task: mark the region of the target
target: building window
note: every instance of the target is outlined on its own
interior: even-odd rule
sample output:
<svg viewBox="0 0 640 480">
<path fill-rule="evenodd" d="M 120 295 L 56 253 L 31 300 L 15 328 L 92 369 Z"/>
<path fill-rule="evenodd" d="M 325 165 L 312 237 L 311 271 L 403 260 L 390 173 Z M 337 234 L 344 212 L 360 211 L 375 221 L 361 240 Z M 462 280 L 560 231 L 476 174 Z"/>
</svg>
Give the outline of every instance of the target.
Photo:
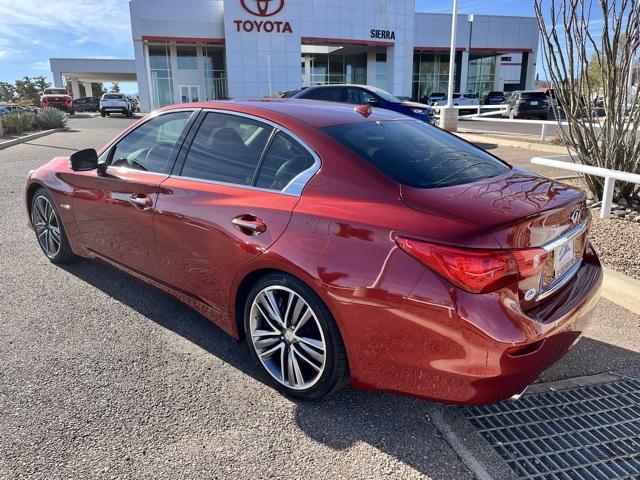
<svg viewBox="0 0 640 480">
<path fill-rule="evenodd" d="M 367 84 L 367 67 L 366 54 L 346 55 L 331 53 L 333 54 L 309 54 L 311 71 L 310 81 L 310 85 L 342 84 L 346 83 Z"/>
<path fill-rule="evenodd" d="M 211 100 L 215 100 L 228 98 L 226 69 L 224 51 L 221 47 L 203 47 L 204 70 L 205 82 L 205 97 L 207 101 Z"/>
<path fill-rule="evenodd" d="M 467 93 L 477 93 L 481 96 L 487 94 L 494 89 L 495 63 L 495 54 L 473 54 L 469 56 L 469 64 L 467 78 Z"/>
<path fill-rule="evenodd" d="M 198 70 L 197 59 L 197 48 L 194 46 L 176 46 L 177 60 L 177 66 L 179 70 Z"/>
<path fill-rule="evenodd" d="M 448 88 L 449 70 L 449 54 L 445 53 L 427 52 L 415 52 L 414 58 L 412 98 L 416 100 L 426 103 L 429 96 L 435 93 L 442 93 L 447 92 Z"/>
<path fill-rule="evenodd" d="M 170 105 L 174 103 L 173 94 L 173 83 L 171 63 L 170 49 L 168 45 L 149 45 L 148 50 L 150 71 L 153 106 L 155 108 Z"/>
<path fill-rule="evenodd" d="M 384 90 L 388 90 L 387 77 L 387 56 L 386 51 L 382 53 L 375 53 L 376 57 L 375 72 L 376 73 L 375 84 L 376 87 Z"/>
</svg>

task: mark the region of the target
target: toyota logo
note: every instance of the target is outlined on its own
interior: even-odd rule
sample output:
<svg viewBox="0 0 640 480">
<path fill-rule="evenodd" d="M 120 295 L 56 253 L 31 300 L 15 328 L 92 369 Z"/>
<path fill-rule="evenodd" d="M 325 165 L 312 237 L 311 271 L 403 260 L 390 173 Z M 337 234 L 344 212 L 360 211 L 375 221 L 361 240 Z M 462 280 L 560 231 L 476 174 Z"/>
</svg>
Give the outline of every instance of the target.
<svg viewBox="0 0 640 480">
<path fill-rule="evenodd" d="M 284 7 L 284 0 L 241 0 L 242 7 L 248 12 L 256 16 L 264 17 L 268 17 L 278 14 Z"/>
<path fill-rule="evenodd" d="M 581 218 L 581 210 L 579 209 L 577 209 L 573 211 L 570 218 L 572 224 L 578 224 Z"/>
</svg>

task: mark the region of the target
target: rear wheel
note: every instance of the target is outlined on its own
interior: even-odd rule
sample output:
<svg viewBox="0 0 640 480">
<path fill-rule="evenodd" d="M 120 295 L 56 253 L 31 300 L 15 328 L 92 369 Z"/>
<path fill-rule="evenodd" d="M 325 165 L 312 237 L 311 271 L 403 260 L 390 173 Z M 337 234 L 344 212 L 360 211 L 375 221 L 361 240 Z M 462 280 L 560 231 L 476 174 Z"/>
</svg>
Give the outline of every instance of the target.
<svg viewBox="0 0 640 480">
<path fill-rule="evenodd" d="M 54 263 L 65 263 L 72 259 L 74 255 L 69 244 L 60 216 L 51 197 L 45 190 L 41 188 L 33 195 L 31 206 L 31 221 L 40 247 L 45 255 Z"/>
<path fill-rule="evenodd" d="M 101 110 L 100 113 L 102 117 L 105 117 L 106 116 L 106 112 L 103 110 Z"/>
<path fill-rule="evenodd" d="M 315 400 L 333 394 L 347 383 L 347 361 L 344 346 L 336 324 L 327 307 L 310 288 L 294 277 L 284 274 L 269 274 L 259 280 L 250 291 L 245 302 L 244 317 L 244 326 L 246 341 L 251 354 L 257 364 L 267 375 L 269 382 L 278 390 L 290 396 L 306 400 Z"/>
</svg>

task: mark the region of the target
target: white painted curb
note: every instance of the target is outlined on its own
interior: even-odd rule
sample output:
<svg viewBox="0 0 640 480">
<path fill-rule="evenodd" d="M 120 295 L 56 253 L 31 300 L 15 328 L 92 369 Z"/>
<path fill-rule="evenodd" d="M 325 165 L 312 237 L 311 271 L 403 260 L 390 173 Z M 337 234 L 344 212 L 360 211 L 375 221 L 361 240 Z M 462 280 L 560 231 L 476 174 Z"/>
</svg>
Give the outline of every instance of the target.
<svg viewBox="0 0 640 480">
<path fill-rule="evenodd" d="M 54 133 L 66 130 L 66 128 L 59 128 L 53 129 L 38 132 L 0 143 L 0 150 L 7 148 L 14 145 L 22 143 L 45 136 Z"/>
<path fill-rule="evenodd" d="M 603 298 L 605 298 L 637 315 L 640 315 L 640 280 L 635 279 L 605 267 L 604 270 L 604 279 L 601 294 Z"/>
</svg>

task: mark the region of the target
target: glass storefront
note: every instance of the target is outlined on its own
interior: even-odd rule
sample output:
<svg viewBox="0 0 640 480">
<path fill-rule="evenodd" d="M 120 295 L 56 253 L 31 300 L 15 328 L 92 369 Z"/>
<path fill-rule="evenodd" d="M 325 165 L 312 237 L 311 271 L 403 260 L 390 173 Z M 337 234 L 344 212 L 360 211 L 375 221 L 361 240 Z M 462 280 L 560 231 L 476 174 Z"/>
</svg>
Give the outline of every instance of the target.
<svg viewBox="0 0 640 480">
<path fill-rule="evenodd" d="M 467 87 L 466 89 L 468 93 L 478 93 L 481 97 L 494 90 L 494 82 L 496 58 L 494 53 L 488 53 L 486 54 L 470 54 L 467 78 Z"/>
<path fill-rule="evenodd" d="M 219 47 L 203 47 L 204 70 L 205 84 L 205 98 L 207 101 L 211 100 L 224 99 L 228 98 L 227 83 L 224 49 Z"/>
<path fill-rule="evenodd" d="M 170 45 L 149 45 L 148 48 L 152 95 L 153 107 L 156 108 L 173 104 L 174 103 L 173 86 L 173 80 L 171 62 Z"/>
<path fill-rule="evenodd" d="M 449 54 L 436 52 L 415 52 L 414 55 L 412 98 L 426 103 L 426 99 L 432 94 L 446 92 L 448 87 L 449 69 Z"/>
<path fill-rule="evenodd" d="M 330 53 L 328 54 L 304 54 L 303 58 L 307 57 L 310 62 L 310 85 L 341 84 L 347 83 L 362 84 L 367 84 L 367 54 L 345 55 L 338 53 Z"/>
<path fill-rule="evenodd" d="M 225 60 L 225 48 L 220 46 L 198 45 L 174 45 L 168 44 L 152 44 L 148 45 L 152 108 L 156 108 L 180 102 L 208 101 L 228 98 L 227 74 Z"/>
</svg>

